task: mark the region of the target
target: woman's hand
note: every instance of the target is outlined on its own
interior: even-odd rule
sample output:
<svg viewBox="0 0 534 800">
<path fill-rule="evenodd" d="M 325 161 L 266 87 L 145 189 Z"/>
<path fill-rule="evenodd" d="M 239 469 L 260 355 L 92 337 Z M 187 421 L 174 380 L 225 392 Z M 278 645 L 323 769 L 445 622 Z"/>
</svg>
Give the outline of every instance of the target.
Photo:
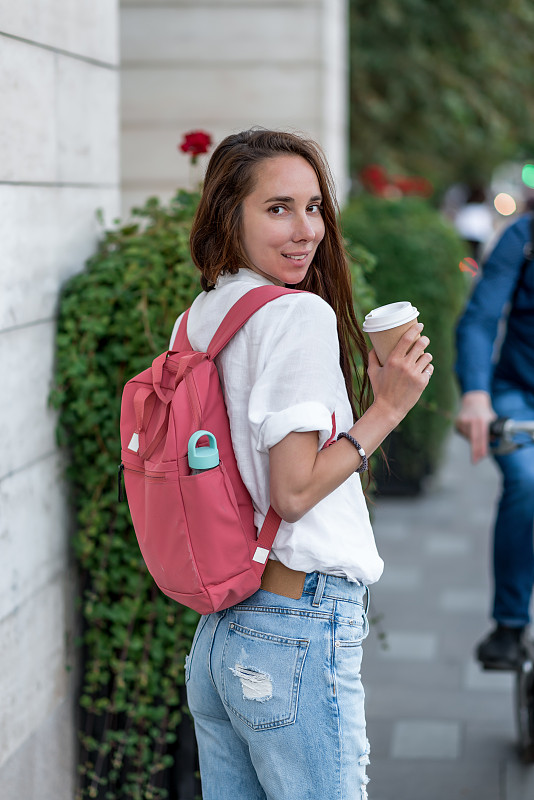
<svg viewBox="0 0 534 800">
<path fill-rule="evenodd" d="M 492 406 L 489 394 L 484 391 L 471 391 L 463 394 L 460 410 L 455 422 L 456 430 L 470 441 L 472 462 L 476 463 L 487 455 L 489 440 L 489 425 L 497 416 Z"/>
<path fill-rule="evenodd" d="M 383 366 L 381 366 L 374 350 L 369 355 L 369 363 L 368 372 L 374 395 L 374 404 L 383 408 L 388 416 L 400 422 L 417 402 L 427 385 L 434 370 L 431 353 L 424 352 L 429 343 L 428 337 L 420 335 L 424 326 L 419 323 L 410 327 L 391 352 Z"/>
</svg>

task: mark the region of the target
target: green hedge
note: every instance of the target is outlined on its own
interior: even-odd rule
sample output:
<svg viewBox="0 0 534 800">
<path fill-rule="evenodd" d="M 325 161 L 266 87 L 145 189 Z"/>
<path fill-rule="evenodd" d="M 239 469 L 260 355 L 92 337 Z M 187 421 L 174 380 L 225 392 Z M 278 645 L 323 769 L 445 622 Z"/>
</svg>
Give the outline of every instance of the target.
<svg viewBox="0 0 534 800">
<path fill-rule="evenodd" d="M 189 258 L 189 230 L 198 197 L 181 191 L 166 208 L 151 198 L 144 208 L 132 211 L 133 222 L 106 232 L 95 255 L 87 262 L 86 270 L 69 281 L 61 295 L 57 335 L 57 367 L 52 402 L 59 411 L 58 441 L 69 450 L 68 474 L 76 516 L 74 548 L 80 572 L 83 658 L 80 702 L 82 709 L 79 798 L 105 798 L 109 800 L 148 800 L 166 797 L 183 702 L 184 663 L 198 616 L 159 593 L 142 562 L 126 503 L 117 504 L 117 466 L 120 459 L 119 416 L 122 388 L 128 379 L 148 366 L 156 354 L 166 349 L 174 321 L 200 291 L 199 274 Z M 361 247 L 355 247 L 352 270 L 359 313 L 364 314 L 375 301 L 366 279 L 374 259 Z"/>
<path fill-rule="evenodd" d="M 368 195 L 363 195 L 349 203 L 342 213 L 343 230 L 348 240 L 362 244 L 372 252 L 377 260 L 372 279 L 377 305 L 408 299 L 420 310 L 420 318 L 431 341 L 429 350 L 434 356 L 435 372 L 422 399 L 388 439 L 385 448 L 390 457 L 392 476 L 377 462 L 376 476 L 380 491 L 419 490 L 423 477 L 434 470 L 439 462 L 444 441 L 456 400 L 456 390 L 453 376 L 454 342 L 453 332 L 456 319 L 465 299 L 467 283 L 459 268 L 460 261 L 466 255 L 465 246 L 439 213 L 418 197 L 386 200 Z"/>
<path fill-rule="evenodd" d="M 174 321 L 200 291 L 199 276 L 189 256 L 189 231 L 197 197 L 181 192 L 166 209 L 154 199 L 132 214 L 132 223 L 107 232 L 84 272 L 71 279 L 62 292 L 58 321 L 56 383 L 51 402 L 59 409 L 59 443 L 69 447 L 68 472 L 77 519 L 74 543 L 82 584 L 83 649 L 81 754 L 80 761 L 81 787 L 78 797 L 141 800 L 166 797 L 167 772 L 181 714 L 180 685 L 184 684 L 183 663 L 198 616 L 179 606 L 157 590 L 142 561 L 125 503 L 117 504 L 117 466 L 121 456 L 118 425 L 122 387 L 131 376 L 147 367 L 156 354 L 166 349 Z"/>
</svg>

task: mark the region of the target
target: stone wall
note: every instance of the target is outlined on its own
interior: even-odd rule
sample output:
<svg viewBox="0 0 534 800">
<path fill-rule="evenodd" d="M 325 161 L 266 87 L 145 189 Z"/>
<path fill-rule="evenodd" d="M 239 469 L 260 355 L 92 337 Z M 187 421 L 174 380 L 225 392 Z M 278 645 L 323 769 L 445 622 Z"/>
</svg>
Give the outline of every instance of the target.
<svg viewBox="0 0 534 800">
<path fill-rule="evenodd" d="M 83 266 L 84 260 L 94 250 L 98 229 L 94 209 L 101 207 L 108 222 L 118 213 L 118 10 L 116 0 L 18 0 L 0 4 L 0 90 L 2 119 L 0 173 L 0 353 L 0 440 L 3 446 L 0 473 L 0 653 L 0 793 L 3 800 L 69 800 L 73 798 L 75 734 L 73 716 L 73 622 L 74 590 L 68 543 L 70 535 L 61 460 L 55 445 L 55 415 L 46 405 L 53 373 L 55 321 L 60 285 Z"/>
<path fill-rule="evenodd" d="M 316 138 L 326 150 L 342 199 L 347 191 L 347 46 L 348 29 L 346 0 L 121 0 L 122 185 L 124 210 L 144 200 L 151 193 L 168 199 L 177 186 L 188 186 L 199 177 L 189 175 L 188 158 L 176 150 L 184 132 L 201 128 L 212 134 L 216 142 L 228 134 L 255 125 L 301 131 Z"/>
<path fill-rule="evenodd" d="M 75 587 L 68 544 L 70 531 L 61 458 L 54 441 L 55 416 L 47 404 L 53 372 L 55 324 L 59 289 L 94 249 L 99 230 L 94 211 L 101 208 L 108 223 L 119 213 L 118 0 L 20 0 L 0 3 L 0 96 L 2 100 L 0 183 L 0 368 L 3 384 L 0 402 L 1 465 L 0 470 L 0 653 L 0 793 L 3 800 L 72 800 L 74 793 L 74 756 L 76 740 L 73 697 L 76 654 L 73 648 Z M 184 132 L 204 127 L 217 141 L 230 132 L 254 125 L 299 130 L 315 137 L 325 146 L 343 197 L 346 171 L 346 0 L 123 0 L 121 14 L 122 72 L 122 152 L 124 208 L 154 192 L 168 198 L 178 186 L 192 185 L 188 158 L 175 150 Z"/>
</svg>

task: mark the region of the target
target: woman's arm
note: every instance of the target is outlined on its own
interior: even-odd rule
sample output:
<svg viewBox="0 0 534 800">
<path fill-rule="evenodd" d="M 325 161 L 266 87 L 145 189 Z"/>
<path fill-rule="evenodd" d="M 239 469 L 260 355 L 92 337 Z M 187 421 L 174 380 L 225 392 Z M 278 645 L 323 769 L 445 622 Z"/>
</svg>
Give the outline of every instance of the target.
<svg viewBox="0 0 534 800">
<path fill-rule="evenodd" d="M 522 217 L 506 229 L 483 266 L 482 276 L 476 285 L 457 326 L 456 333 L 457 357 L 455 368 L 463 393 L 478 391 L 490 393 L 493 368 L 492 359 L 495 341 L 497 337 L 499 322 L 503 317 L 506 306 L 512 299 L 519 280 L 525 258 L 523 250 L 525 244 L 529 239 L 529 217 Z"/>
<path fill-rule="evenodd" d="M 280 516 L 288 522 L 296 522 L 316 504 L 344 482 L 361 465 L 361 459 L 355 447 L 345 438 L 318 452 L 318 433 L 313 431 L 304 433 L 291 433 L 269 450 L 271 504 Z M 381 368 L 373 350 L 370 354 L 368 371 L 374 394 L 374 402 L 348 432 L 360 443 L 368 457 L 400 422 L 417 401 L 428 383 L 431 373 L 424 371 L 428 367 L 432 372 L 431 355 L 424 352 L 429 343 L 429 338 L 420 335 L 423 326 L 419 324 L 408 329 Z"/>
</svg>

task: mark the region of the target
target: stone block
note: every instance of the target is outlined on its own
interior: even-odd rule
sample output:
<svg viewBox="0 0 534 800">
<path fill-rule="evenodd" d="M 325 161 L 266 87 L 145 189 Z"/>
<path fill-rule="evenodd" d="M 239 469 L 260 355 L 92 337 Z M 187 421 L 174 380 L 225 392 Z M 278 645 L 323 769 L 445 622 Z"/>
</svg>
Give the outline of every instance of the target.
<svg viewBox="0 0 534 800">
<path fill-rule="evenodd" d="M 127 191 L 146 187 L 146 195 L 180 187 L 188 189 L 196 188 L 201 180 L 209 159 L 209 154 L 201 158 L 195 168 L 191 170 L 189 157 L 177 149 L 185 133 L 191 130 L 202 129 L 211 134 L 213 145 L 211 151 L 225 136 L 251 127 L 250 119 L 237 110 L 237 115 L 231 125 L 222 126 L 216 120 L 206 119 L 199 124 L 199 120 L 177 118 L 174 124 L 155 126 L 148 123 L 141 125 L 124 125 L 122 129 L 121 148 L 122 167 L 121 172 L 123 189 Z M 265 126 L 284 129 L 295 129 L 289 122 L 273 116 L 264 122 Z M 313 130 L 314 120 L 301 120 L 302 132 L 317 139 L 317 132 Z"/>
<path fill-rule="evenodd" d="M 322 128 L 319 137 L 328 156 L 330 166 L 335 179 L 336 191 L 341 205 L 346 199 L 349 191 L 348 132 L 349 58 L 348 54 L 349 22 L 347 0 L 322 0 L 320 10 L 316 11 L 321 33 L 319 47 L 321 55 L 323 85 L 320 116 Z"/>
<path fill-rule="evenodd" d="M 121 9 L 132 7 L 156 7 L 163 6 L 171 8 L 186 8 L 190 6 L 202 5 L 207 8 L 214 8 L 220 6 L 220 0 L 120 0 Z M 275 7 L 305 7 L 312 11 L 326 3 L 335 2 L 338 0 L 269 0 L 236 0 L 230 0 L 231 5 L 237 7 L 244 7 L 252 5 Z"/>
<path fill-rule="evenodd" d="M 0 180 L 31 183 L 84 183 L 115 184 L 118 180 L 118 72 L 61 55 L 4 37 L 0 51 L 0 93 L 2 97 L 3 139 L 0 167 Z"/>
<path fill-rule="evenodd" d="M 127 124 L 150 120 L 152 124 L 173 123 L 182 119 L 197 120 L 196 128 L 205 126 L 208 113 L 210 119 L 218 119 L 220 125 L 233 128 L 237 109 L 241 117 L 245 108 L 248 121 L 246 128 L 255 125 L 272 126 L 272 119 L 302 129 L 310 120 L 318 119 L 321 87 L 319 68 L 280 65 L 274 63 L 246 69 L 222 64 L 216 69 L 199 70 L 192 67 L 151 69 L 128 69 L 123 72 L 121 89 L 122 97 L 122 119 Z"/>
<path fill-rule="evenodd" d="M 391 747 L 392 725 L 391 721 L 387 720 L 375 720 L 369 717 L 368 713 L 366 713 L 367 733 L 371 748 L 371 763 L 377 758 L 385 758 L 390 755 Z"/>
<path fill-rule="evenodd" d="M 397 684 L 393 668 L 390 683 L 374 683 L 366 685 L 367 705 L 369 716 L 375 719 L 424 719 L 454 721 L 471 721 L 476 720 L 489 728 L 501 723 L 503 717 L 508 718 L 514 714 L 510 698 L 506 692 L 473 692 L 465 690 L 451 689 L 446 686 L 435 685 L 424 690 L 418 686 Z"/>
<path fill-rule="evenodd" d="M 91 2 L 72 2 L 72 0 L 17 0 L 17 2 L 0 4 L 0 31 L 52 48 L 108 63 L 117 64 L 118 58 L 118 0 L 91 0 Z"/>
<path fill-rule="evenodd" d="M 322 60 L 320 18 L 319 13 L 310 13 L 309 7 L 290 3 L 279 5 L 257 3 L 240 6 L 224 3 L 215 5 L 199 2 L 193 5 L 169 7 L 165 6 L 123 7 L 120 18 L 121 34 L 121 59 L 123 64 L 148 62 L 157 63 L 164 61 L 194 66 L 245 63 L 312 63 Z"/>
<path fill-rule="evenodd" d="M 374 521 L 374 528 L 382 543 L 386 542 L 388 546 L 392 544 L 398 545 L 402 548 L 403 544 L 408 538 L 410 533 L 404 517 L 397 515 L 394 517 L 390 515 L 386 520 L 380 508 L 378 514 Z"/>
<path fill-rule="evenodd" d="M 124 2 L 121 10 L 123 138 L 122 142 L 123 188 L 129 192 L 161 193 L 170 191 L 169 177 L 177 174 L 174 149 L 180 134 L 189 129 L 203 128 L 213 133 L 218 129 L 223 134 L 257 125 L 303 132 L 318 140 L 327 153 L 341 203 L 347 193 L 346 119 L 347 75 L 346 52 L 346 0 L 320 0 L 316 2 L 230 2 L 167 2 L 155 4 L 144 2 Z M 178 180 L 186 181 L 185 169 L 179 169 Z"/>
<path fill-rule="evenodd" d="M 534 795 L 534 771 L 531 765 L 526 765 L 522 764 L 516 759 L 510 759 L 505 766 L 504 784 L 504 788 L 506 800 L 531 800 Z"/>
<path fill-rule="evenodd" d="M 417 566 L 400 565 L 387 563 L 382 577 L 380 581 L 379 588 L 380 593 L 385 592 L 410 591 L 414 591 L 421 587 L 422 577 L 421 567 Z"/>
<path fill-rule="evenodd" d="M 440 558 L 465 558 L 472 549 L 472 542 L 465 537 L 447 533 L 441 534 L 437 533 L 431 535 L 425 542 L 425 549 L 428 554 Z"/>
<path fill-rule="evenodd" d="M 503 763 L 507 760 L 515 761 L 517 757 L 517 742 L 513 716 L 511 712 L 508 717 L 503 717 L 499 725 L 492 728 L 481 724 L 477 721 L 468 722 L 464 724 L 464 730 L 462 752 L 462 757 L 469 761 L 473 761 L 490 763 L 497 762 Z"/>
<path fill-rule="evenodd" d="M 463 684 L 465 688 L 470 690 L 490 693 L 497 692 L 506 692 L 510 697 L 510 705 L 512 705 L 512 699 L 515 682 L 515 674 L 511 672 L 490 671 L 482 669 L 480 665 L 471 660 L 464 666 L 464 675 Z"/>
<path fill-rule="evenodd" d="M 119 212 L 119 189 L 35 187 L 0 185 L 0 215 L 3 221 L 2 264 L 0 271 L 0 331 L 16 326 L 22 326 L 40 320 L 49 320 L 56 312 L 59 288 L 68 277 L 81 270 L 86 259 L 95 251 L 97 239 L 102 230 L 95 216 L 96 208 L 102 209 L 106 225 L 110 225 Z"/>
<path fill-rule="evenodd" d="M 429 665 L 427 661 L 402 660 L 398 659 L 394 661 L 380 658 L 376 643 L 370 648 L 371 636 L 364 642 L 364 656 L 362 664 L 363 683 L 365 688 L 373 687 L 379 692 L 381 686 L 393 682 L 400 693 L 405 688 L 417 689 L 421 692 L 430 693 L 439 687 L 439 691 L 460 691 L 463 684 L 463 665 L 453 664 L 447 661 L 438 660 Z"/>
<path fill-rule="evenodd" d="M 460 725 L 455 722 L 434 721 L 426 720 L 398 720 L 393 727 L 392 746 L 392 757 L 396 759 L 412 758 L 417 759 L 455 759 L 459 756 L 460 740 Z"/>
<path fill-rule="evenodd" d="M 512 800 L 511 796 L 501 794 L 501 764 L 499 760 L 469 762 L 452 760 L 430 759 L 422 761 L 417 759 L 395 760 L 380 758 L 373 759 L 371 752 L 371 765 L 368 769 L 371 780 L 369 791 L 372 800 L 443 800 L 451 798 L 462 798 L 462 800 L 504 800 Z"/>
<path fill-rule="evenodd" d="M 393 631 L 387 633 L 387 649 L 380 650 L 380 656 L 384 658 L 412 661 L 430 661 L 436 656 L 437 650 L 438 638 L 436 634 L 408 631 Z"/>
<path fill-rule="evenodd" d="M 34 593 L 10 615 L 0 621 L 0 650 L 2 654 L 2 667 L 0 674 L 0 767 L 45 720 L 68 693 L 68 674 L 66 670 L 66 638 L 67 622 L 66 611 L 67 593 L 65 577 L 59 575 L 55 580 Z"/>
<path fill-rule="evenodd" d="M 18 181 L 47 182 L 55 180 L 56 172 L 57 122 L 55 112 L 56 102 L 55 55 L 48 51 L 33 47 L 29 44 L 3 37 L 0 49 L 0 95 L 2 99 L 2 127 L 0 171 L 0 181 Z M 13 5 L 3 3 L 4 8 Z"/>
<path fill-rule="evenodd" d="M 486 622 L 482 614 L 465 614 L 447 615 L 448 619 L 444 619 L 443 624 L 439 625 L 439 634 L 440 642 L 439 647 L 440 657 L 445 658 L 449 661 L 464 664 L 473 659 L 476 646 L 487 632 Z"/>
<path fill-rule="evenodd" d="M 74 731 L 75 717 L 73 700 L 68 696 L 8 760 L 0 770 L 0 782 L 3 800 L 71 800 L 75 797 L 76 769 L 76 735 Z"/>
<path fill-rule="evenodd" d="M 142 186 L 167 185 L 171 190 L 179 187 L 193 188 L 192 183 L 201 180 L 207 157 L 202 157 L 193 171 L 190 166 L 190 157 L 177 149 L 184 134 L 196 126 L 189 127 L 177 121 L 175 126 L 167 126 L 160 128 L 154 128 L 149 125 L 137 128 L 123 128 L 121 138 L 121 171 L 123 187 L 129 187 L 133 184 L 140 188 Z M 211 135 L 213 142 L 217 141 L 214 129 L 196 124 L 197 130 L 200 126 Z M 147 197 L 151 191 L 147 191 Z"/>
<path fill-rule="evenodd" d="M 54 454 L 0 481 L 0 505 L 2 512 L 0 519 L 0 544 L 3 566 L 0 572 L 0 620 L 5 618 L 37 593 L 60 572 L 66 569 L 68 558 L 68 546 L 69 530 L 66 506 L 66 493 L 62 475 L 63 463 L 58 455 Z"/>
<path fill-rule="evenodd" d="M 55 449 L 55 413 L 48 407 L 48 396 L 51 388 L 55 341 L 55 323 L 49 322 L 5 332 L 0 337 L 0 373 L 3 377 L 3 390 L 7 396 L 13 399 L 8 412 L 3 414 L 0 424 L 0 439 L 2 443 L 2 464 L 0 472 L 0 480 L 11 473 L 29 465 L 39 458 L 52 453 Z"/>
<path fill-rule="evenodd" d="M 461 614 L 472 613 L 479 615 L 487 611 L 489 602 L 487 592 L 481 589 L 474 588 L 452 590 L 448 589 L 442 592 L 439 597 L 439 608 L 448 612 L 456 612 Z"/>
<path fill-rule="evenodd" d="M 118 157 L 119 138 L 118 123 L 118 72 L 81 61 L 57 55 L 57 115 L 58 155 L 57 178 L 60 183 L 73 183 L 114 185 L 118 183 L 119 162 Z"/>
</svg>

